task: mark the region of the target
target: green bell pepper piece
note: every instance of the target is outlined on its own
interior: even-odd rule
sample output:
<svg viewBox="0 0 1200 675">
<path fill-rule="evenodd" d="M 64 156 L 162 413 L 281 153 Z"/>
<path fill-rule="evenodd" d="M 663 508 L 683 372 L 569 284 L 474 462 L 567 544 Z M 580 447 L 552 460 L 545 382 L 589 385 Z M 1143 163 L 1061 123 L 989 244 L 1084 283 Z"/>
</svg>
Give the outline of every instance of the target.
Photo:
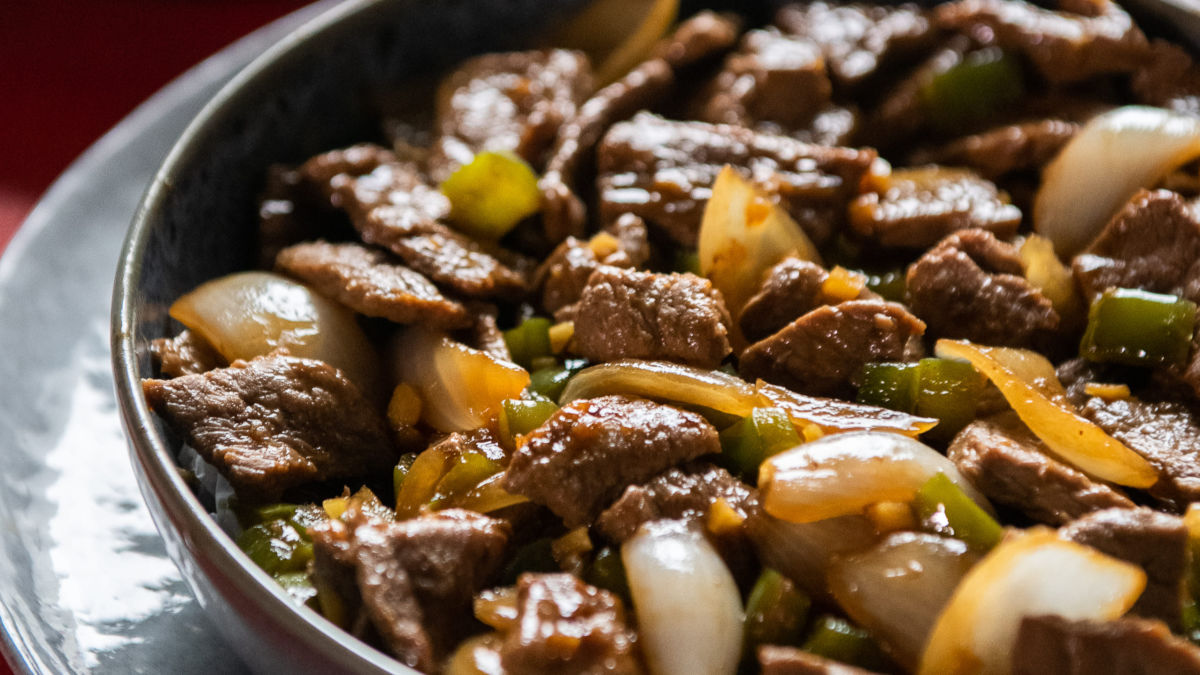
<svg viewBox="0 0 1200 675">
<path fill-rule="evenodd" d="M 1175 296 L 1130 289 L 1108 289 L 1090 306 L 1087 326 L 1080 348 L 1080 355 L 1087 360 L 1137 366 L 1180 365 L 1184 363 L 1189 353 L 1196 317 L 1196 304 Z"/>
<path fill-rule="evenodd" d="M 744 636 L 744 650 L 751 656 L 759 645 L 770 644 L 795 646 L 800 643 L 811 605 L 811 599 L 789 579 L 777 571 L 769 568 L 763 570 L 749 594 L 745 609 Z"/>
<path fill-rule="evenodd" d="M 879 647 L 867 632 L 844 619 L 832 616 L 825 616 L 820 618 L 801 649 L 820 656 L 873 671 L 884 671 L 888 669 L 888 660 Z"/>
<path fill-rule="evenodd" d="M 552 356 L 552 352 L 549 333 L 552 322 L 549 318 L 535 316 L 527 319 L 517 326 L 503 332 L 504 339 L 515 363 L 527 369 L 531 368 L 534 360 L 540 357 Z"/>
<path fill-rule="evenodd" d="M 458 169 L 441 184 L 441 191 L 449 199 L 451 206 L 450 219 L 457 228 L 472 236 L 490 239 L 498 239 L 506 234 L 525 218 L 540 210 L 541 195 L 537 185 L 538 176 L 523 159 L 511 152 L 480 152 L 468 163 Z"/>
<path fill-rule="evenodd" d="M 925 482 L 918 491 L 913 503 L 914 511 L 924 527 L 936 534 L 960 539 L 973 549 L 981 553 L 988 551 L 1001 541 L 1003 534 L 1003 527 L 982 508 L 972 500 L 952 481 L 943 473 L 939 472 Z"/>
<path fill-rule="evenodd" d="M 756 477 L 761 463 L 771 456 L 801 443 L 801 439 L 788 415 L 778 408 L 761 407 L 753 409 L 752 413 L 720 432 L 719 437 L 722 447 L 721 463 L 734 472 L 747 477 Z"/>
<path fill-rule="evenodd" d="M 994 47 L 990 47 L 969 53 L 957 64 L 931 78 L 919 91 L 918 95 L 925 113 L 935 129 L 945 133 L 960 132 L 972 123 L 983 119 L 1022 97 L 1025 89 L 1022 70 L 1017 59 Z"/>
</svg>

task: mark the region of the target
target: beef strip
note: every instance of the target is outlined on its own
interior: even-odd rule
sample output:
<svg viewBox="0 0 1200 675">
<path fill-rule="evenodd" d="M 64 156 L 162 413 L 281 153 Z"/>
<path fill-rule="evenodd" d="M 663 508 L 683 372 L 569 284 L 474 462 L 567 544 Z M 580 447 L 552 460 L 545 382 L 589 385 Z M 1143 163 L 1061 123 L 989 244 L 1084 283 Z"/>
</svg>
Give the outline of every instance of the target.
<svg viewBox="0 0 1200 675">
<path fill-rule="evenodd" d="M 1161 293 L 1182 294 L 1191 280 L 1200 277 L 1200 220 L 1193 206 L 1185 202 L 1178 194 L 1165 190 L 1142 190 L 1135 195 L 1109 222 L 1085 252 L 1075 257 L 1072 266 L 1078 286 L 1089 301 L 1093 300 L 1109 287 L 1134 288 Z M 1200 302 L 1200 295 L 1189 299 Z"/>
<path fill-rule="evenodd" d="M 1014 171 L 1039 170 L 1054 157 L 1079 129 L 1079 124 L 1064 120 L 1051 118 L 1004 125 L 954 140 L 940 147 L 913 156 L 913 164 L 932 163 L 969 167 L 990 181 Z"/>
<path fill-rule="evenodd" d="M 535 287 L 541 289 L 542 308 L 551 314 L 578 301 L 592 273 L 602 265 L 626 268 L 634 268 L 644 263 L 649 253 L 648 234 L 643 220 L 634 214 L 624 214 L 608 227 L 606 232 L 590 241 L 584 241 L 571 237 L 561 243 L 539 267 L 534 278 Z"/>
<path fill-rule="evenodd" d="M 574 320 L 574 334 L 571 344 L 572 351 L 594 361 L 606 361 L 624 358 L 666 360 L 715 369 L 731 351 L 728 333 L 731 320 L 721 295 L 708 280 L 691 274 L 661 274 L 610 267 L 599 267 L 589 278 L 577 304 L 572 307 L 570 314 Z"/>
<path fill-rule="evenodd" d="M 760 122 L 772 123 L 786 130 L 805 128 L 816 114 L 830 106 L 832 90 L 820 47 L 809 40 L 784 35 L 773 29 L 750 31 L 743 36 L 739 50 L 726 58 L 723 68 L 709 85 L 709 94 L 698 112 L 698 119 L 709 122 L 755 127 Z"/>
<path fill-rule="evenodd" d="M 1092 512 L 1110 508 L 1133 508 L 1134 504 L 1119 490 L 1107 484 L 1094 480 L 1072 467 L 1052 457 L 1043 443 L 1011 411 L 972 422 L 956 435 L 949 447 L 947 454 L 963 475 L 993 502 L 1018 510 L 1037 521 L 1055 525 L 1063 524 Z"/>
<path fill-rule="evenodd" d="M 296 168 L 282 165 L 273 165 L 268 169 L 266 184 L 258 200 L 258 267 L 270 270 L 279 251 L 290 245 L 328 235 L 325 222 L 315 214 L 315 210 L 311 208 L 313 199 L 300 173 Z"/>
<path fill-rule="evenodd" d="M 1087 14 L 1046 10 L 1021 0 L 961 0 L 936 8 L 936 20 L 939 25 L 973 35 L 983 43 L 994 43 L 1003 48 L 1016 51 L 1027 57 L 1041 75 L 1053 83 L 1079 82 L 1097 75 L 1132 72 L 1149 58 L 1149 43 L 1128 14 L 1115 3 L 1108 0 L 1088 0 L 1072 3 L 1071 9 L 1087 9 Z"/>
<path fill-rule="evenodd" d="M 170 378 L 193 374 L 200 374 L 226 365 L 225 359 L 202 337 L 186 329 L 173 338 L 159 338 L 152 341 L 150 349 L 157 368 L 161 375 Z"/>
<path fill-rule="evenodd" d="M 464 628 L 471 623 L 473 595 L 488 584 L 499 570 L 510 534 L 508 524 L 468 510 L 449 509 L 398 522 L 374 523 L 358 526 L 353 533 L 352 554 L 357 582 L 364 610 L 390 652 L 403 663 L 426 672 L 436 672 L 438 663 L 463 636 Z"/>
<path fill-rule="evenodd" d="M 1054 615 L 1028 616 L 1022 620 L 1013 649 L 1012 675 L 1040 675 L 1046 673 L 1064 675 L 1200 675 L 1200 649 L 1182 638 L 1172 635 L 1165 625 L 1157 621 L 1132 618 L 1123 618 L 1110 621 L 1073 620 Z"/>
<path fill-rule="evenodd" d="M 505 473 L 504 488 L 512 493 L 523 495 L 553 511 L 570 527 L 587 524 L 628 485 L 646 481 L 674 465 L 699 456 L 721 451 L 716 430 L 700 415 L 640 399 L 615 395 L 571 402 L 554 413 L 547 422 L 527 436 L 523 445 L 516 450 Z"/>
<path fill-rule="evenodd" d="M 695 246 L 702 214 L 717 174 L 725 164 L 731 164 L 767 192 L 778 197 L 781 203 L 818 244 L 827 240 L 843 220 L 846 205 L 857 192 L 859 182 L 877 156 L 874 151 L 809 145 L 788 137 L 759 133 L 741 126 L 669 121 L 648 113 L 640 113 L 631 120 L 614 125 L 605 136 L 598 149 L 600 212 L 606 222 L 627 211 L 635 213 L 682 245 Z"/>
<path fill-rule="evenodd" d="M 356 228 L 361 231 L 365 226 L 368 214 L 377 206 L 394 205 L 410 212 L 416 221 L 431 223 L 448 215 L 450 203 L 440 192 L 426 185 L 418 167 L 413 163 L 400 161 L 391 150 L 372 144 L 361 144 L 315 156 L 299 166 L 298 173 L 305 184 L 323 197 L 331 207 L 345 211 Z"/>
<path fill-rule="evenodd" d="M 793 647 L 773 645 L 763 645 L 758 648 L 757 656 L 762 675 L 872 675 L 872 671 L 865 670 Z"/>
<path fill-rule="evenodd" d="M 511 361 L 512 357 L 497 320 L 498 309 L 493 305 L 476 302 L 468 305 L 468 310 L 472 318 L 471 324 L 467 330 L 467 335 L 463 342 L 471 347 L 487 353 L 501 360 Z"/>
<path fill-rule="evenodd" d="M 899 304 L 877 300 L 854 300 L 812 310 L 769 337 L 754 343 L 742 353 L 739 366 L 740 375 L 751 380 L 759 378 L 808 394 L 848 397 L 852 394 L 851 380 L 867 362 L 903 360 L 910 339 L 924 332 L 925 324 Z"/>
<path fill-rule="evenodd" d="M 1012 238 L 1021 222 L 1021 210 L 1007 202 L 1007 195 L 998 191 L 994 184 L 967 170 L 928 166 L 919 168 L 897 170 L 883 180 L 882 190 L 861 194 L 849 207 L 849 223 L 857 233 L 883 246 L 922 249 L 930 246 L 949 234 L 961 229 L 976 228 L 988 230 L 1003 238 Z"/>
<path fill-rule="evenodd" d="M 359 638 L 370 641 L 376 635 L 368 617 L 362 611 L 362 597 L 357 584 L 353 551 L 353 531 L 355 526 L 339 519 L 329 519 L 307 529 L 313 544 L 313 557 L 309 567 L 309 573 L 314 585 L 323 594 L 335 599 L 341 611 L 327 615 L 329 619 Z"/>
<path fill-rule="evenodd" d="M 1140 103 L 1192 114 L 1200 114 L 1200 70 L 1186 50 L 1162 40 L 1154 40 L 1151 44 L 1151 54 L 1149 59 L 1131 78 L 1130 87 L 1134 95 Z"/>
<path fill-rule="evenodd" d="M 636 649 L 636 636 L 626 623 L 623 603 L 618 596 L 585 583 L 570 574 L 546 574 L 525 573 L 517 581 L 516 613 L 508 630 L 502 630 L 503 640 L 499 648 L 500 662 L 506 672 L 527 675 L 579 675 L 605 673 L 632 675 L 642 672 Z"/>
<path fill-rule="evenodd" d="M 787 33 L 809 39 L 820 46 L 832 75 L 842 87 L 854 87 L 869 79 L 886 64 L 901 62 L 926 48 L 937 38 L 924 12 L 913 4 L 904 4 L 893 7 L 873 6 L 854 4 L 843 5 L 818 1 L 809 3 L 796 3 L 784 7 L 776 14 L 775 23 Z"/>
<path fill-rule="evenodd" d="M 1043 345 L 1059 326 L 1060 318 L 1050 301 L 1024 278 L 1023 266 L 1016 247 L 1000 241 L 989 231 L 968 228 L 948 236 L 909 267 L 906 280 L 907 301 L 913 312 L 927 323 L 930 333 L 935 337 L 964 338 L 981 344 L 1030 348 Z"/>
<path fill-rule="evenodd" d="M 276 500 L 287 488 L 315 481 L 356 477 L 390 469 L 395 460 L 386 425 L 374 407 L 340 371 L 320 361 L 278 355 L 261 357 L 197 375 L 186 375 L 169 380 L 143 380 L 143 391 L 151 407 L 230 482 L 241 499 L 252 502 Z"/>
<path fill-rule="evenodd" d="M 829 275 L 820 265 L 790 256 L 769 269 L 758 292 L 747 301 L 739 318 L 739 325 L 745 337 L 752 341 L 764 339 L 786 326 L 798 317 L 822 305 L 822 287 Z"/>
<path fill-rule="evenodd" d="M 1059 531 L 1059 537 L 1089 546 L 1109 555 L 1138 565 L 1146 572 L 1148 579 L 1146 588 L 1131 610 L 1144 617 L 1162 620 L 1174 629 L 1180 629 L 1183 587 L 1188 557 L 1188 531 L 1180 517 L 1143 507 L 1133 509 L 1114 508 L 1091 513 L 1068 524 Z"/>
<path fill-rule="evenodd" d="M 655 56 L 665 60 L 675 70 L 689 69 L 721 55 L 735 45 L 741 30 L 740 20 L 736 15 L 720 14 L 706 10 L 697 13 L 680 23 L 670 36 L 660 42 L 655 49 Z"/>
<path fill-rule="evenodd" d="M 538 182 L 542 197 L 542 215 L 544 231 L 550 241 L 557 242 L 570 235 L 579 236 L 584 232 L 587 221 L 587 207 L 577 193 L 589 170 L 594 166 L 595 147 L 605 132 L 612 124 L 630 117 L 639 110 L 653 107 L 670 93 L 675 78 L 668 63 L 661 59 L 652 59 L 635 68 L 620 79 L 598 91 L 579 108 L 578 112 L 560 128 L 545 171 Z"/>
<path fill-rule="evenodd" d="M 435 105 L 435 132 L 437 136 L 428 163 L 430 174 L 437 184 L 443 181 L 458 167 L 469 162 L 478 151 L 508 150 L 515 152 L 538 169 L 542 168 L 543 156 L 553 142 L 561 124 L 573 117 L 577 107 L 593 89 L 590 65 L 582 52 L 551 50 L 484 54 L 465 61 L 441 83 Z"/>
<path fill-rule="evenodd" d="M 353 243 L 332 244 L 319 241 L 295 245 L 281 251 L 276 261 L 276 268 L 309 284 L 321 294 L 334 299 L 364 315 L 385 318 L 398 323 L 418 323 L 444 329 L 462 328 L 471 322 L 471 316 L 464 305 L 443 295 L 434 284 L 420 274 L 400 265 L 384 252 Z"/>
<path fill-rule="evenodd" d="M 661 519 L 679 520 L 704 523 L 714 503 L 721 498 L 742 518 L 747 518 L 759 509 L 757 490 L 737 479 L 724 469 L 702 462 L 695 462 L 681 467 L 674 467 L 643 484 L 628 486 L 620 498 L 602 512 L 595 523 L 596 530 L 615 543 L 622 543 L 633 536 L 642 524 Z"/>
</svg>

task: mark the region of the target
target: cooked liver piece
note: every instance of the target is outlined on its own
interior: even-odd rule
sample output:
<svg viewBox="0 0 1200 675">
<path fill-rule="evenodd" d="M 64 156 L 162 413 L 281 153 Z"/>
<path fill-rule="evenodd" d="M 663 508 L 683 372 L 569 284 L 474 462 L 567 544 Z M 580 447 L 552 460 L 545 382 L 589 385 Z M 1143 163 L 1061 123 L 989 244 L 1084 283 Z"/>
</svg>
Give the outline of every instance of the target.
<svg viewBox="0 0 1200 675">
<path fill-rule="evenodd" d="M 1079 129 L 1079 124 L 1059 119 L 1044 119 L 1000 126 L 955 140 L 919 157 L 919 161 L 928 161 L 954 166 L 964 166 L 975 170 L 986 179 L 994 179 L 1014 171 L 1039 170 L 1057 154 Z"/>
<path fill-rule="evenodd" d="M 517 581 L 516 615 L 499 648 L 500 660 L 505 672 L 526 675 L 580 675 L 606 673 L 632 675 L 643 672 L 637 656 L 635 633 L 626 625 L 623 603 L 616 595 L 585 583 L 570 574 L 545 574 L 525 573 Z"/>
<path fill-rule="evenodd" d="M 747 518 L 759 509 L 757 490 L 734 477 L 726 470 L 709 464 L 696 462 L 680 467 L 674 467 L 643 484 L 629 486 L 617 501 L 603 511 L 595 523 L 597 530 L 612 541 L 622 543 L 633 536 L 642 524 L 661 519 L 668 519 L 705 523 L 712 505 L 721 498 L 740 516 Z"/>
<path fill-rule="evenodd" d="M 773 29 L 749 31 L 742 39 L 739 50 L 726 58 L 723 68 L 709 85 L 711 93 L 699 112 L 699 119 L 709 122 L 753 127 L 760 122 L 774 123 L 786 130 L 805 128 L 818 112 L 830 106 L 832 90 L 821 49 L 812 41 L 782 34 Z"/>
<path fill-rule="evenodd" d="M 571 402 L 553 414 L 547 422 L 527 436 L 524 444 L 515 451 L 505 475 L 504 488 L 551 509 L 570 527 L 587 524 L 628 485 L 646 481 L 670 467 L 705 454 L 721 451 L 716 430 L 700 415 L 645 400 L 616 395 Z"/>
<path fill-rule="evenodd" d="M 1034 520 L 1055 525 L 1063 524 L 1092 512 L 1110 508 L 1132 509 L 1135 505 L 1121 492 L 1107 484 L 1099 482 L 1049 455 L 1044 445 L 1011 411 L 972 422 L 955 436 L 949 447 L 948 456 L 965 476 L 992 501 L 1022 512 Z"/>
<path fill-rule="evenodd" d="M 1200 115 L 1200 70 L 1186 50 L 1162 40 L 1154 40 L 1151 44 L 1151 55 L 1149 61 L 1133 75 L 1129 84 L 1132 91 L 1140 103 Z"/>
<path fill-rule="evenodd" d="M 1034 347 L 1045 342 L 1059 326 L 1060 318 L 1049 300 L 1023 277 L 1023 268 L 1016 247 L 1000 241 L 986 230 L 967 229 L 948 236 L 909 267 L 906 280 L 907 302 L 913 312 L 927 323 L 930 334 L 940 338 L 962 338 L 988 345 L 1023 347 Z"/>
<path fill-rule="evenodd" d="M 391 653 L 405 664 L 430 673 L 437 671 L 438 663 L 464 635 L 472 616 L 473 595 L 490 583 L 501 564 L 510 533 L 509 526 L 504 522 L 467 510 L 449 509 L 398 522 L 376 523 L 359 526 L 353 532 L 352 557 L 365 613 Z"/>
<path fill-rule="evenodd" d="M 739 326 L 747 339 L 753 341 L 765 338 L 786 326 L 800 316 L 822 305 L 822 287 L 829 274 L 823 268 L 811 262 L 789 257 L 770 268 L 759 291 L 748 300 L 739 318 Z"/>
<path fill-rule="evenodd" d="M 812 310 L 769 337 L 753 344 L 741 354 L 739 368 L 741 375 L 750 380 L 758 378 L 787 387 L 806 394 L 848 397 L 852 391 L 850 380 L 867 362 L 903 360 L 910 339 L 923 333 L 926 325 L 899 304 L 878 300 L 855 300 Z"/>
<path fill-rule="evenodd" d="M 701 367 L 716 368 L 731 351 L 727 332 L 731 321 L 720 294 L 708 280 L 691 274 L 661 274 L 600 266 L 589 278 L 577 304 L 573 306 L 574 332 L 571 349 L 580 355 L 597 362 L 628 358 L 674 361 Z"/>
<path fill-rule="evenodd" d="M 310 242 L 289 247 L 280 252 L 276 262 L 277 269 L 309 284 L 319 292 L 364 315 L 385 318 L 398 323 L 419 323 L 445 329 L 462 327 L 471 323 L 471 317 L 465 306 L 442 295 L 435 285 L 422 275 L 399 264 L 384 252 L 353 243 L 332 244 L 324 242 Z"/>
<path fill-rule="evenodd" d="M 284 356 L 264 356 L 248 362 L 238 361 L 229 367 L 167 380 L 143 380 L 143 390 L 149 403 L 207 461 L 224 474 L 242 500 L 254 502 L 275 500 L 288 488 L 315 481 L 355 477 L 389 469 L 395 460 L 386 425 L 373 406 L 340 371 L 320 361 Z"/>
<path fill-rule="evenodd" d="M 1046 79 L 1054 83 L 1078 82 L 1096 75 L 1132 72 L 1149 58 L 1149 43 L 1128 14 L 1115 3 L 1105 0 L 1072 1 L 1073 9 L 1088 8 L 1088 15 L 1047 10 L 1021 0 L 961 0 L 936 8 L 936 20 L 941 26 L 988 38 L 1002 48 L 1022 52 Z"/>
<path fill-rule="evenodd" d="M 792 647 L 772 645 L 763 645 L 758 648 L 757 656 L 762 675 L 872 675 L 872 671 L 868 671 Z"/>
<path fill-rule="evenodd" d="M 818 244 L 827 240 L 844 218 L 846 204 L 856 195 L 860 180 L 877 156 L 874 151 L 811 145 L 787 137 L 760 133 L 740 126 L 670 121 L 648 113 L 641 113 L 628 121 L 615 124 L 606 134 L 598 149 L 600 212 L 606 222 L 627 211 L 635 213 L 682 245 L 695 246 L 704 207 L 716 176 L 725 164 L 731 164 L 763 189 L 777 195 L 787 210 Z"/>
<path fill-rule="evenodd" d="M 638 111 L 655 106 L 671 92 L 675 79 L 671 67 L 663 59 L 653 59 L 638 66 L 617 81 L 599 90 L 581 106 L 575 115 L 560 127 L 544 173 L 539 180 L 542 202 L 543 228 L 550 241 L 560 241 L 568 235 L 578 236 L 584 233 L 587 223 L 587 207 L 577 193 L 585 180 L 590 180 L 594 167 L 595 148 L 605 132 L 612 124 L 630 117 Z"/>
<path fill-rule="evenodd" d="M 1148 579 L 1146 588 L 1132 609 L 1134 613 L 1148 618 L 1159 619 L 1176 629 L 1181 627 L 1182 592 L 1188 557 L 1188 531 L 1180 517 L 1143 507 L 1132 509 L 1117 508 L 1094 512 L 1070 523 L 1059 531 L 1059 537 L 1092 547 L 1106 554 L 1138 565 L 1146 572 Z"/>
<path fill-rule="evenodd" d="M 625 268 L 634 268 L 644 263 L 649 253 L 648 234 L 643 220 L 634 214 L 625 214 L 606 229 L 606 233 L 615 239 L 617 246 L 610 251 L 601 246 L 592 247 L 589 242 L 570 237 L 556 248 L 536 271 L 534 285 L 541 290 L 542 306 L 546 312 L 553 314 L 562 308 L 578 301 L 592 273 L 602 265 Z"/>
<path fill-rule="evenodd" d="M 919 168 L 898 170 L 886 179 L 886 188 L 881 192 L 870 192 L 860 195 L 849 208 L 850 225 L 860 234 L 886 247 L 925 248 L 957 230 L 972 228 L 986 229 L 1003 238 L 1009 238 L 1014 235 L 1021 220 L 1021 210 L 1007 202 L 1007 197 L 999 192 L 994 184 L 967 170 L 929 166 Z"/>
<path fill-rule="evenodd" d="M 171 378 L 192 374 L 200 374 L 225 365 L 226 361 L 209 343 L 199 336 L 186 329 L 173 338 L 158 338 L 151 342 L 151 354 L 160 373 L 165 376 Z"/>
<path fill-rule="evenodd" d="M 821 47 L 830 71 L 840 85 L 852 87 L 871 77 L 885 64 L 903 60 L 930 45 L 936 36 L 925 14 L 915 4 L 904 4 L 894 7 L 873 6 L 854 4 L 845 5 L 823 2 L 791 4 L 779 10 L 774 22 L 788 33 L 810 39 Z"/>
<path fill-rule="evenodd" d="M 1131 199 L 1109 222 L 1085 252 L 1075 257 L 1072 266 L 1078 284 L 1085 297 L 1092 300 L 1109 287 L 1135 288 L 1162 293 L 1181 293 L 1189 280 L 1200 275 L 1200 220 L 1193 206 L 1188 204 L 1176 193 L 1165 190 L 1142 190 Z"/>
<path fill-rule="evenodd" d="M 438 184 L 480 151 L 508 150 L 515 152 L 539 170 L 560 126 L 573 116 L 577 107 L 594 88 L 587 57 L 578 51 L 551 50 L 484 54 L 465 61 L 442 82 L 437 95 L 434 130 L 438 136 L 428 162 L 431 176 Z"/>
<path fill-rule="evenodd" d="M 680 23 L 671 35 L 659 43 L 655 50 L 655 56 L 664 59 L 675 69 L 684 69 L 720 55 L 734 46 L 741 31 L 741 25 L 737 15 L 721 14 L 706 10 L 697 13 Z"/>
<path fill-rule="evenodd" d="M 1088 620 L 1072 620 L 1054 615 L 1029 616 L 1022 620 L 1013 649 L 1013 675 L 1042 675 L 1048 673 L 1061 675 L 1200 675 L 1200 649 L 1182 638 L 1173 635 L 1162 622 L 1132 618 L 1124 618 L 1103 622 Z"/>
</svg>

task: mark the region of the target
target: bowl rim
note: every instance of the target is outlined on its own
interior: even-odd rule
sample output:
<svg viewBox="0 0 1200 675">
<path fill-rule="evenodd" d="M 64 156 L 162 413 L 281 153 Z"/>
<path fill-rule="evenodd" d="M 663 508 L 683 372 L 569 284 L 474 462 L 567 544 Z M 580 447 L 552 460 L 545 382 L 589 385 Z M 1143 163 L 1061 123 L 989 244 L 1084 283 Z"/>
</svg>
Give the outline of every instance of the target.
<svg viewBox="0 0 1200 675">
<path fill-rule="evenodd" d="M 155 518 L 156 526 L 169 544 L 177 536 L 193 557 L 187 563 L 198 565 L 206 580 L 244 618 L 248 608 L 270 621 L 272 629 L 290 640 L 301 640 L 335 663 L 352 671 L 418 675 L 416 671 L 354 637 L 312 609 L 298 604 L 265 572 L 250 560 L 205 508 L 181 476 L 173 451 L 154 421 L 155 417 L 142 394 L 135 335 L 139 319 L 136 297 L 143 270 L 142 260 L 154 226 L 152 215 L 160 211 L 176 180 L 192 158 L 205 151 L 203 140 L 242 100 L 253 96 L 256 88 L 269 85 L 275 73 L 304 57 L 322 37 L 337 31 L 344 22 L 379 10 L 382 6 L 401 5 L 404 0 L 345 0 L 300 25 L 241 69 L 203 106 L 174 143 L 141 198 L 119 253 L 110 311 L 110 344 L 116 396 L 135 469 L 141 467 L 139 485 L 144 499 L 158 501 L 168 522 Z M 178 567 L 184 562 L 171 556 Z M 190 587 L 191 575 L 184 573 Z"/>
</svg>

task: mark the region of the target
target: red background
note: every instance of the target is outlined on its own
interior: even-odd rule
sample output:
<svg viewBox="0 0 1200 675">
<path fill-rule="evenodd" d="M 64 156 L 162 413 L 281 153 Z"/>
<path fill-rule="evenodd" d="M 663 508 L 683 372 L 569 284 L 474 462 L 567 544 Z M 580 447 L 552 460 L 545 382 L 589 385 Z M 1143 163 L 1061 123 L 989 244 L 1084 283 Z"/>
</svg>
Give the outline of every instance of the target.
<svg viewBox="0 0 1200 675">
<path fill-rule="evenodd" d="M 183 71 L 237 38 L 304 4 L 307 0 L 0 0 L 0 252 L 38 199 L 69 163 L 142 101 Z M 0 675 L 11 675 L 11 669 L 0 659 Z"/>
</svg>

